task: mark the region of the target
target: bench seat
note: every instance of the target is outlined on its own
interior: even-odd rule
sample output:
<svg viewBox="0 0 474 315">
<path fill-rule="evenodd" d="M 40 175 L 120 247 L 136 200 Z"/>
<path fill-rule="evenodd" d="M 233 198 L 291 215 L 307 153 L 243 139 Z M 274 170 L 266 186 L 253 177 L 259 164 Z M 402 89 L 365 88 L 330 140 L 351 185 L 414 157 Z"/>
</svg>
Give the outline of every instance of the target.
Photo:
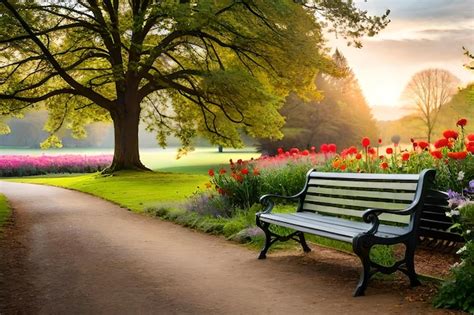
<svg viewBox="0 0 474 315">
<path fill-rule="evenodd" d="M 408 275 L 412 287 L 419 284 L 414 265 L 414 254 L 418 239 L 418 229 L 425 198 L 430 185 L 434 181 L 435 170 L 424 170 L 419 174 L 375 174 L 318 172 L 311 170 L 307 173 L 306 183 L 301 192 L 293 196 L 283 196 L 268 194 L 261 197 L 260 201 L 265 208 L 256 214 L 256 223 L 265 233 L 265 244 L 258 259 L 264 259 L 269 248 L 277 241 L 295 240 L 301 244 L 305 253 L 311 250 L 306 242 L 304 234 L 308 233 L 350 243 L 354 252 L 360 259 L 363 267 L 359 282 L 354 292 L 354 296 L 363 295 L 371 276 L 378 272 L 390 274 L 398 270 Z M 370 251 L 373 245 L 384 245 L 405 244 L 405 256 L 392 266 L 382 266 L 370 260 Z M 299 202 L 295 212 L 289 213 L 273 213 L 274 199 L 285 199 Z M 277 234 L 271 226 L 279 226 L 295 230 L 284 235 Z"/>
<path fill-rule="evenodd" d="M 367 231 L 371 228 L 372 224 L 336 217 L 330 217 L 316 213 L 306 212 L 298 212 L 296 213 L 270 213 L 261 215 L 259 220 L 266 222 L 312 234 L 350 243 L 352 243 L 353 239 L 359 234 Z M 410 231 L 408 226 L 402 227 L 380 224 L 375 236 L 383 238 L 393 238 L 407 234 Z"/>
</svg>

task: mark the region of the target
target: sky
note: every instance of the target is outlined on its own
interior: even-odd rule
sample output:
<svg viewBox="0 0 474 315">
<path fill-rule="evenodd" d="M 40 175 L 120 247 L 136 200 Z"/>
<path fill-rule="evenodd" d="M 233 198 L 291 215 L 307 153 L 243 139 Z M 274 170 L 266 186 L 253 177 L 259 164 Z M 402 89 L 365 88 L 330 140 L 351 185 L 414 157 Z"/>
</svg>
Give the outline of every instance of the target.
<svg viewBox="0 0 474 315">
<path fill-rule="evenodd" d="M 463 85 L 474 81 L 474 74 L 461 66 L 469 61 L 463 54 L 462 46 L 474 51 L 474 0 L 372 0 L 362 1 L 355 1 L 358 7 L 367 11 L 371 14 L 382 15 L 387 8 L 391 10 L 389 17 L 392 21 L 382 32 L 372 38 L 367 38 L 363 40 L 364 47 L 360 49 L 348 47 L 344 41 L 328 35 L 328 47 L 337 48 L 346 56 L 350 67 L 354 70 L 366 98 L 370 106 L 385 106 L 396 107 L 400 106 L 400 95 L 413 74 L 428 68 L 441 68 L 449 71 L 459 78 Z"/>
</svg>

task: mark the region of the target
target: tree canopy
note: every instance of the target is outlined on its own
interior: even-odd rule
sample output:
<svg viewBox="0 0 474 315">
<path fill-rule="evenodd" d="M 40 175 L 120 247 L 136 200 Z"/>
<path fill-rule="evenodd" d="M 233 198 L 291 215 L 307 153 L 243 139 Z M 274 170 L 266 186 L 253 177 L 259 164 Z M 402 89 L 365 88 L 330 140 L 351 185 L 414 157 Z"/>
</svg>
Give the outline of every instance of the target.
<svg viewBox="0 0 474 315">
<path fill-rule="evenodd" d="M 59 145 L 58 130 L 69 127 L 77 137 L 85 136 L 84 126 L 91 122 L 111 119 L 114 123 L 115 137 L 114 161 L 110 169 L 144 168 L 140 161 L 138 149 L 138 123 L 141 118 L 151 131 L 155 131 L 160 145 L 166 145 L 166 137 L 172 134 L 180 139 L 184 148 L 188 148 L 193 137 L 200 133 L 210 139 L 212 143 L 235 147 L 241 145 L 241 132 L 257 137 L 278 138 L 283 121 L 278 110 L 289 90 L 307 98 L 315 94 L 314 79 L 316 73 L 334 73 L 335 65 L 327 55 L 322 34 L 323 20 L 358 46 L 361 36 L 376 34 L 388 24 L 387 15 L 373 17 L 355 7 L 352 1 L 324 1 L 202 0 L 198 1 L 154 0 L 61 0 L 34 1 L 0 0 L 0 114 L 20 117 L 23 111 L 32 107 L 44 107 L 50 112 L 46 128 L 50 135 L 45 145 Z"/>
</svg>

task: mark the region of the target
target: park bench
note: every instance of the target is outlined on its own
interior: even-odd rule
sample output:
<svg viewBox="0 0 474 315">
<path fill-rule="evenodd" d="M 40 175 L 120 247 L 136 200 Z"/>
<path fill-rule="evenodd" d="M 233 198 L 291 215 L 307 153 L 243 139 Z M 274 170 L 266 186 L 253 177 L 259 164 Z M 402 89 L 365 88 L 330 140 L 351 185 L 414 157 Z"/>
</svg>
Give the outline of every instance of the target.
<svg viewBox="0 0 474 315">
<path fill-rule="evenodd" d="M 256 214 L 256 224 L 264 231 L 266 238 L 264 247 L 259 255 L 259 259 L 264 259 L 270 246 L 277 241 L 295 240 L 300 243 L 305 253 L 310 251 L 303 233 L 308 233 L 350 243 L 355 254 L 360 258 L 363 267 L 359 282 L 354 292 L 354 296 L 363 295 L 371 276 L 378 272 L 389 274 L 400 270 L 409 277 L 411 286 L 419 285 L 414 266 L 414 254 L 418 239 L 417 230 L 425 197 L 436 172 L 430 169 L 417 174 L 374 174 L 317 172 L 311 169 L 307 174 L 306 184 L 301 192 L 293 196 L 283 196 L 268 194 L 261 197 L 260 201 L 265 207 L 263 211 Z M 372 261 L 369 255 L 371 247 L 378 244 L 388 245 L 405 244 L 405 256 L 391 267 L 383 266 Z M 272 213 L 275 198 L 298 201 L 296 212 L 288 213 Z M 280 235 L 269 229 L 272 224 L 296 230 L 288 235 Z"/>
</svg>

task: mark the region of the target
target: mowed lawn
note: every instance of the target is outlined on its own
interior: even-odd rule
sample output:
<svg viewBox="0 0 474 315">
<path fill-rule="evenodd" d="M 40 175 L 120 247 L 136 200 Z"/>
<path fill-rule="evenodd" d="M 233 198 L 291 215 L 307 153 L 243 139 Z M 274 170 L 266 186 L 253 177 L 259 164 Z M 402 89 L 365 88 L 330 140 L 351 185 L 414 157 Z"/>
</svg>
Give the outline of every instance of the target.
<svg viewBox="0 0 474 315">
<path fill-rule="evenodd" d="M 148 167 L 153 170 L 171 172 L 194 174 L 207 174 L 208 168 L 216 168 L 222 165 L 227 165 L 230 158 L 235 161 L 239 159 L 246 160 L 259 157 L 260 153 L 256 152 L 256 149 L 251 147 L 242 149 L 224 149 L 224 153 L 218 153 L 217 148 L 209 147 L 199 147 L 178 159 L 177 158 L 177 148 L 169 148 L 165 149 L 157 148 L 145 148 L 140 150 L 141 161 Z M 63 155 L 67 154 L 80 155 L 90 155 L 113 154 L 113 149 L 81 148 L 66 148 L 45 150 L 24 148 L 0 147 L 0 155 L 27 155 L 31 156 L 46 155 Z"/>
<path fill-rule="evenodd" d="M 234 150 L 227 150 L 223 153 L 218 153 L 216 148 L 200 148 L 176 161 L 176 150 L 144 150 L 141 154 L 143 163 L 156 172 L 141 172 L 123 171 L 110 176 L 103 176 L 99 174 L 57 174 L 46 176 L 38 176 L 15 178 L 4 178 L 3 180 L 50 185 L 68 188 L 88 193 L 116 203 L 135 212 L 141 212 L 147 207 L 162 202 L 172 202 L 181 201 L 198 190 L 204 189 L 205 183 L 209 182 L 208 169 L 221 167 L 228 164 L 229 159 L 245 159 L 256 158 L 260 155 L 253 150 L 240 151 Z M 79 150 L 56 150 L 51 153 L 47 151 L 39 151 L 48 154 L 81 154 Z M 82 154 L 96 154 L 104 152 L 90 152 L 84 151 Z M 35 151 L 28 151 L 27 154 L 38 153 Z"/>
<path fill-rule="evenodd" d="M 12 181 L 28 183 L 43 184 L 68 188 L 88 193 L 116 203 L 133 211 L 138 212 L 142 212 L 145 207 L 156 204 L 158 202 L 170 202 L 183 200 L 197 190 L 202 188 L 209 179 L 207 175 L 186 174 L 163 172 L 143 172 L 123 171 L 110 176 L 105 177 L 99 174 L 52 176 L 50 177 L 42 176 L 29 177 L 6 179 Z"/>
<path fill-rule="evenodd" d="M 1 233 L 3 225 L 10 215 L 11 214 L 11 210 L 9 206 L 6 198 L 4 195 L 0 194 L 0 233 Z"/>
</svg>

